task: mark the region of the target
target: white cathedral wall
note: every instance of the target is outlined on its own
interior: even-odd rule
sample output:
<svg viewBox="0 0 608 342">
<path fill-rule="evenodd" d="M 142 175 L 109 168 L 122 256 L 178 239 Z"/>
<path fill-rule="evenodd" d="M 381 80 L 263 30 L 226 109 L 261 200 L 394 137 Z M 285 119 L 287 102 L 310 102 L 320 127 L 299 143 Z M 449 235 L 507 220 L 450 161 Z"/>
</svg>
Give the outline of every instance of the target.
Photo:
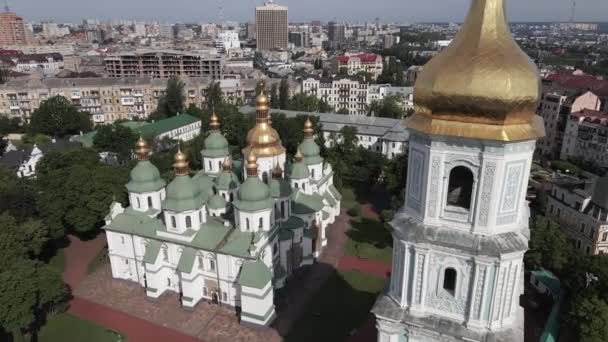
<svg viewBox="0 0 608 342">
<path fill-rule="evenodd" d="M 271 226 L 271 220 L 272 210 L 266 210 L 254 212 L 245 212 L 241 210 L 237 210 L 238 221 L 237 225 L 242 232 L 256 232 L 261 230 L 265 231 L 269 231 Z M 260 227 L 260 220 L 261 220 L 262 224 Z M 250 222 L 248 227 L 247 222 Z"/>
<path fill-rule="evenodd" d="M 221 172 L 222 170 L 222 165 L 224 161 L 228 156 L 220 156 L 222 157 L 217 157 L 213 158 L 209 157 L 203 157 L 203 170 L 207 173 L 212 173 L 216 174 Z"/>
<path fill-rule="evenodd" d="M 261 156 L 257 158 L 258 172 L 258 176 L 262 181 L 266 177 L 266 181 L 271 179 L 272 171 L 277 163 L 284 171 L 285 167 L 286 156 L 284 152 L 281 155 L 268 157 Z M 246 165 L 244 165 L 243 168 L 245 176 L 247 174 Z M 247 156 L 244 156 L 244 157 L 246 161 Z"/>
<path fill-rule="evenodd" d="M 132 208 L 138 211 L 145 212 L 152 209 L 160 210 L 162 205 L 162 201 L 165 197 L 165 189 L 163 188 L 158 191 L 153 192 L 137 193 L 129 192 L 129 202 Z M 152 207 L 149 206 L 148 198 L 150 198 L 152 202 Z"/>
</svg>

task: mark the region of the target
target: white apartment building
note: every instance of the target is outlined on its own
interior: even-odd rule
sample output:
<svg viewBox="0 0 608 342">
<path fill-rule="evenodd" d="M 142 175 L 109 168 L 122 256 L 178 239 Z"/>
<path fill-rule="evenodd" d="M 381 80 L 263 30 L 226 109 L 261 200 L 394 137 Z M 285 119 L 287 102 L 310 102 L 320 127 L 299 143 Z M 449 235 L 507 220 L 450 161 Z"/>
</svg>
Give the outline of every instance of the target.
<svg viewBox="0 0 608 342">
<path fill-rule="evenodd" d="M 167 79 L 135 78 L 71 78 L 59 79 L 52 78 L 40 80 L 11 80 L 0 87 L 0 115 L 7 115 L 12 118 L 16 117 L 27 122 L 33 112 L 39 107 L 41 102 L 53 96 L 58 95 L 64 96 L 81 110 L 91 113 L 91 118 L 94 124 L 111 123 L 119 119 L 147 118 L 157 107 L 158 100 L 163 94 L 166 88 Z M 234 104 L 246 104 L 251 103 L 255 97 L 256 79 L 231 79 L 218 81 L 225 100 Z M 184 78 L 185 87 L 186 107 L 193 103 L 201 108 L 206 101 L 207 91 L 212 80 L 205 78 Z M 269 79 L 268 84 L 281 81 Z M 296 90 L 296 85 L 290 88 Z"/>
<path fill-rule="evenodd" d="M 537 145 L 540 153 L 551 158 L 557 158 L 560 154 L 567 122 L 570 114 L 576 112 L 586 109 L 596 110 L 600 110 L 601 106 L 601 102 L 599 98 L 591 92 L 588 91 L 577 95 L 566 96 L 561 93 L 546 92 L 542 94 L 538 110 L 538 114 L 544 119 L 545 124 L 546 136 L 538 140 Z"/>
<path fill-rule="evenodd" d="M 570 114 L 566 125 L 560 157 L 560 159 L 566 160 L 572 158 L 595 163 L 603 167 L 608 167 L 608 112 L 604 112 L 586 109 Z"/>
<path fill-rule="evenodd" d="M 376 101 L 381 101 L 387 96 L 397 96 L 399 99 L 398 103 L 404 111 L 411 109 L 414 107 L 413 87 L 400 87 L 392 86 L 389 84 L 370 84 L 368 87 L 368 96 L 367 101 L 368 105 Z"/>
<path fill-rule="evenodd" d="M 350 115 L 367 115 L 368 109 L 368 83 L 364 82 L 357 77 L 339 77 L 332 79 L 327 79 L 312 76 L 302 80 L 301 90 L 303 93 L 316 96 L 318 99 L 326 101 L 336 112 L 346 112 Z"/>
<path fill-rule="evenodd" d="M 352 76 L 362 72 L 369 73 L 374 81 L 382 73 L 383 65 L 382 57 L 379 55 L 366 53 L 366 54 L 347 55 L 335 57 L 335 66 L 337 71 L 340 72 L 340 70 L 345 69 L 348 75 Z"/>
<path fill-rule="evenodd" d="M 608 178 L 603 177 L 591 182 L 561 178 L 557 179 L 553 182 L 547 202 L 545 215 L 556 221 L 572 242 L 576 250 L 586 254 L 608 254 Z"/>
<path fill-rule="evenodd" d="M 230 49 L 240 49 L 241 48 L 238 32 L 232 31 L 226 31 L 218 33 L 215 42 L 215 47 L 223 51 L 226 51 Z"/>
</svg>

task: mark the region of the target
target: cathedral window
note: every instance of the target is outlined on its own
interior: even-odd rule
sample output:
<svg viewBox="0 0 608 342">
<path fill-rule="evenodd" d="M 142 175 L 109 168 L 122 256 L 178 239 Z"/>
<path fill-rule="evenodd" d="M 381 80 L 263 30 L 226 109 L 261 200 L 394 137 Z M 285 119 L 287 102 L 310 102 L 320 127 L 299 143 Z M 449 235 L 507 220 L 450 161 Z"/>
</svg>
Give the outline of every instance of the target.
<svg viewBox="0 0 608 342">
<path fill-rule="evenodd" d="M 315 169 L 313 169 L 315 168 L 311 169 L 311 175 L 314 180 L 315 176 Z"/>
<path fill-rule="evenodd" d="M 202 215 L 202 211 L 199 211 L 198 216 L 199 214 L 199 223 L 202 224 L 203 222 Z"/>
<path fill-rule="evenodd" d="M 210 172 L 212 169 L 212 163 L 210 160 L 208 163 L 208 171 Z"/>
<path fill-rule="evenodd" d="M 246 218 L 246 230 L 249 231 L 250 229 L 250 223 L 249 218 Z"/>
<path fill-rule="evenodd" d="M 197 258 L 198 260 L 198 264 L 199 264 L 198 266 L 200 270 L 204 269 L 204 260 L 202 256 L 198 256 Z"/>
<path fill-rule="evenodd" d="M 455 269 L 453 268 L 448 268 L 444 270 L 443 285 L 443 289 L 447 291 L 453 295 L 455 294 L 456 287 L 457 273 Z"/>
<path fill-rule="evenodd" d="M 168 248 L 165 246 L 163 246 L 162 249 L 163 257 L 163 261 L 168 261 Z"/>
<path fill-rule="evenodd" d="M 268 174 L 267 172 L 263 172 L 262 174 L 262 178 L 263 182 L 267 184 L 268 182 Z"/>
<path fill-rule="evenodd" d="M 203 296 L 208 297 L 208 291 L 206 287 L 203 287 Z"/>
<path fill-rule="evenodd" d="M 230 202 L 233 202 L 234 197 L 232 192 L 231 194 L 230 192 L 229 197 Z"/>
<path fill-rule="evenodd" d="M 227 294 L 226 292 L 222 292 L 222 300 L 225 302 L 227 302 Z"/>
<path fill-rule="evenodd" d="M 191 228 L 192 226 L 192 220 L 190 215 L 187 215 L 186 218 L 186 226 L 187 228 Z"/>
<path fill-rule="evenodd" d="M 137 208 L 140 208 L 141 206 L 139 197 L 136 197 Z"/>
<path fill-rule="evenodd" d="M 171 216 L 171 221 L 173 229 L 174 228 L 176 228 L 176 220 L 175 216 Z"/>
<path fill-rule="evenodd" d="M 167 278 L 167 285 L 168 287 L 171 286 L 171 279 L 169 278 Z"/>
<path fill-rule="evenodd" d="M 285 218 L 285 202 L 283 201 L 281 201 L 280 206 L 281 217 Z"/>
<path fill-rule="evenodd" d="M 147 200 L 148 204 L 148 208 L 151 209 L 153 207 L 152 198 L 151 196 L 148 196 Z"/>
<path fill-rule="evenodd" d="M 305 190 L 306 186 L 305 188 L 305 183 L 302 183 L 302 190 L 306 191 Z"/>
<path fill-rule="evenodd" d="M 212 259 L 210 259 L 209 262 L 209 270 L 211 271 L 215 271 L 215 261 Z"/>
<path fill-rule="evenodd" d="M 276 242 L 273 247 L 273 254 L 277 254 L 278 252 L 278 245 Z"/>
<path fill-rule="evenodd" d="M 473 184 L 473 173 L 467 168 L 463 166 L 457 166 L 450 171 L 447 200 L 447 205 L 459 207 L 466 209 L 470 209 Z"/>
<path fill-rule="evenodd" d="M 260 217 L 259 220 L 259 227 L 260 229 L 263 228 L 263 218 Z"/>
</svg>

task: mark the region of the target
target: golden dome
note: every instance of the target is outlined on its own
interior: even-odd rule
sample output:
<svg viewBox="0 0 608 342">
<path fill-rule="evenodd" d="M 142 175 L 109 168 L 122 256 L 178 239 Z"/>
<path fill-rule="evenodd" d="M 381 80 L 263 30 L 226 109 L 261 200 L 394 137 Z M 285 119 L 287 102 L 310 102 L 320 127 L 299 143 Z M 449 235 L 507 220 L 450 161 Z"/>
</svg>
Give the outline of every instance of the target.
<svg viewBox="0 0 608 342">
<path fill-rule="evenodd" d="M 230 172 L 232 168 L 232 163 L 230 158 L 226 158 L 223 162 L 222 167 L 223 171 L 226 172 Z"/>
<path fill-rule="evenodd" d="M 149 149 L 146 141 L 140 136 L 140 137 L 135 146 L 135 152 L 137 155 L 138 160 L 142 161 L 148 159 L 149 151 Z"/>
<path fill-rule="evenodd" d="M 181 150 L 179 143 L 178 144 L 178 150 L 174 157 L 174 162 L 173 166 L 175 171 L 175 174 L 179 176 L 188 174 L 189 163 L 188 162 L 186 154 L 184 154 Z"/>
<path fill-rule="evenodd" d="M 310 121 L 310 117 L 307 117 L 307 118 L 304 125 L 304 136 L 305 138 L 309 138 L 313 136 L 314 131 L 312 122 Z"/>
<path fill-rule="evenodd" d="M 258 168 L 256 155 L 252 152 L 249 152 L 248 156 L 247 157 L 246 163 L 247 176 L 257 176 L 257 168 Z"/>
<path fill-rule="evenodd" d="M 252 152 L 259 157 L 277 156 L 284 153 L 285 149 L 282 145 L 279 134 L 272 127 L 270 123 L 268 104 L 268 100 L 262 91 L 256 99 L 256 125 L 247 133 L 247 146 L 243 150 L 243 155 L 248 155 Z"/>
<path fill-rule="evenodd" d="M 299 162 L 303 160 L 303 156 L 301 152 L 299 146 L 297 150 L 297 151 L 294 157 L 295 161 L 298 162 Z"/>
<path fill-rule="evenodd" d="M 510 34 L 506 21 L 503 0 L 473 0 L 469 12 L 460 30 L 450 45 L 426 64 L 417 79 L 414 89 L 415 114 L 408 124 L 409 128 L 431 134 L 456 136 L 505 141 L 534 139 L 544 135 L 544 127 L 540 118 L 534 114 L 539 100 L 540 86 L 540 78 L 537 68 L 527 55 L 521 50 Z"/>
<path fill-rule="evenodd" d="M 213 112 L 210 119 L 210 124 L 209 126 L 211 130 L 219 130 L 220 126 L 218 118 L 215 112 Z"/>
</svg>

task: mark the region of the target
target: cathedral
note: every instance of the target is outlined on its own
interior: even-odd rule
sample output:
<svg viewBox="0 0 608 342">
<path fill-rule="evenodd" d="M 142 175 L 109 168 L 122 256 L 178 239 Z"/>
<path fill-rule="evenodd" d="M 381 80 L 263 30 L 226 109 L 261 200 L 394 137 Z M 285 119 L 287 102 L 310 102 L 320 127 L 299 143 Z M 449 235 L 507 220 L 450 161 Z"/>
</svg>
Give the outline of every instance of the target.
<svg viewBox="0 0 608 342">
<path fill-rule="evenodd" d="M 391 276 L 389 286 L 377 300 L 372 310 L 376 317 L 379 342 L 433 342 L 442 341 L 515 342 L 524 340 L 523 309 L 518 305 L 524 282 L 524 254 L 528 248 L 529 232 L 529 208 L 525 197 L 536 140 L 544 135 L 544 126 L 541 118 L 535 114 L 539 98 L 540 78 L 536 66 L 513 40 L 506 21 L 503 0 L 473 0 L 467 17 L 451 45 L 426 64 L 418 78 L 414 90 L 415 113 L 408 123 L 410 135 L 408 170 L 404 204 L 391 223 L 394 244 Z"/>
<path fill-rule="evenodd" d="M 228 142 L 221 132 L 217 116 L 213 114 L 201 154 L 204 169 L 191 176 L 187 156 L 178 149 L 174 164 L 175 178 L 167 185 L 157 169 L 148 159 L 149 148 L 141 138 L 136 145 L 137 164 L 130 173 L 130 179 L 126 186 L 129 197 L 129 206 L 125 208 L 119 203 L 112 203 L 105 225 L 112 277 L 137 283 L 143 288 L 146 297 L 153 300 L 168 291 L 178 293 L 183 309 L 192 309 L 202 300 L 234 307 L 242 323 L 261 326 L 268 326 L 275 316 L 273 292 L 284 286 L 286 278 L 298 267 L 312 264 L 327 243 L 326 230 L 340 212 L 341 195 L 334 186 L 332 166 L 324 161 L 314 140 L 312 123 L 307 119 L 304 128 L 304 138 L 292 162 L 288 162 L 279 135 L 270 125 L 268 97 L 261 93 L 256 99 L 256 125 L 247 134 L 247 145 L 243 150 L 242 170 L 234 169 Z"/>
</svg>

